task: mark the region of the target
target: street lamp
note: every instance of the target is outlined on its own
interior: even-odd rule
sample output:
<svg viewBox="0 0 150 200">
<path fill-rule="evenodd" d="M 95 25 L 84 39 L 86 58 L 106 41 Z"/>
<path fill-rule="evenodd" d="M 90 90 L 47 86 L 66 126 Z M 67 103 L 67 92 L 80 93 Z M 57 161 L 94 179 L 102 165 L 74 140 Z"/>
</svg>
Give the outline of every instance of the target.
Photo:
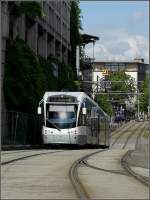
<svg viewBox="0 0 150 200">
<path fill-rule="evenodd" d="M 93 63 L 95 59 L 94 56 L 94 50 L 95 44 L 95 40 L 93 40 Z"/>
</svg>

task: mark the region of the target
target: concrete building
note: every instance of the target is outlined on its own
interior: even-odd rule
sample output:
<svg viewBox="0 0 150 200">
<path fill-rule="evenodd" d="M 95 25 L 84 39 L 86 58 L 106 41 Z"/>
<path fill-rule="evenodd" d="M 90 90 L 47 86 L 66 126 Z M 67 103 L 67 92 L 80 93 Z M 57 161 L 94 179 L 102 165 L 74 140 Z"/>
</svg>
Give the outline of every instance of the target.
<svg viewBox="0 0 150 200">
<path fill-rule="evenodd" d="M 17 35 L 18 36 L 25 41 L 37 56 L 41 56 L 46 59 L 50 55 L 51 55 L 57 58 L 61 61 L 64 61 L 67 65 L 70 61 L 70 54 L 71 50 L 70 43 L 70 13 L 71 5 L 70 1 L 60 1 L 41 1 L 42 13 L 42 17 L 40 18 L 37 17 L 33 19 L 24 14 L 17 14 L 17 7 L 20 6 L 21 1 L 1 1 L 1 26 L 2 46 L 1 79 L 2 84 L 3 82 L 4 74 L 4 70 L 6 50 L 6 42 L 7 38 L 11 38 L 15 39 Z M 1 99 L 2 103 L 2 109 L 1 111 L 4 115 L 5 111 L 5 102 L 3 94 L 3 86 L 1 87 L 2 95 Z M 2 127 L 4 124 L 2 122 Z M 13 10 L 12 8 L 13 5 Z"/>
<path fill-rule="evenodd" d="M 64 60 L 65 63 L 68 63 L 70 51 L 70 2 L 66 1 L 42 1 L 41 6 L 43 11 L 42 18 L 38 18 L 32 19 L 26 15 L 22 14 L 18 16 L 14 14 L 11 10 L 9 2 L 2 2 L 2 20 L 3 52 L 5 55 L 5 39 L 8 37 L 15 38 L 17 35 L 26 42 L 35 53 L 36 54 L 46 58 L 50 55 L 57 57 L 60 61 Z M 16 6 L 20 4 L 20 2 L 15 2 Z"/>
<path fill-rule="evenodd" d="M 145 63 L 144 64 L 144 59 L 135 59 L 132 61 L 105 61 L 93 62 L 92 67 L 87 69 L 84 69 L 82 73 L 83 75 L 83 80 L 86 81 L 91 81 L 96 83 L 98 79 L 99 80 L 105 78 L 108 74 L 119 70 L 125 70 L 125 73 L 129 75 L 134 78 L 136 86 L 137 85 L 139 85 L 141 81 L 143 81 L 147 73 L 149 65 Z M 93 90 L 95 87 L 96 86 L 93 86 Z"/>
<path fill-rule="evenodd" d="M 144 63 L 144 59 L 135 59 L 132 61 L 113 61 L 95 62 L 93 64 L 93 81 L 96 81 L 97 79 L 97 75 L 100 78 L 104 78 L 105 76 L 111 72 L 114 72 L 120 70 L 125 70 L 125 73 L 129 75 L 135 79 L 135 82 L 137 86 L 139 82 L 144 80 L 146 73 L 147 70 L 149 65 Z"/>
<path fill-rule="evenodd" d="M 144 63 L 144 59 L 135 59 L 132 61 L 105 61 L 93 62 L 93 64 L 88 68 L 83 70 L 82 73 L 83 77 L 83 81 L 84 91 L 85 91 L 91 96 L 94 98 L 96 93 L 99 92 L 105 92 L 105 89 L 102 89 L 102 86 L 100 86 L 100 81 L 103 80 L 107 80 L 109 73 L 112 73 L 119 70 L 125 70 L 125 73 L 129 75 L 133 78 L 135 82 L 136 91 L 137 93 L 139 87 L 138 87 L 144 79 L 146 75 L 147 73 L 148 75 L 149 64 Z M 134 96 L 125 101 L 126 107 L 126 109 L 130 110 L 135 110 L 135 104 L 137 100 L 137 95 L 134 95 Z M 113 102 L 111 103 L 115 105 L 115 102 L 110 101 Z M 118 104 L 119 106 L 119 101 Z"/>
</svg>

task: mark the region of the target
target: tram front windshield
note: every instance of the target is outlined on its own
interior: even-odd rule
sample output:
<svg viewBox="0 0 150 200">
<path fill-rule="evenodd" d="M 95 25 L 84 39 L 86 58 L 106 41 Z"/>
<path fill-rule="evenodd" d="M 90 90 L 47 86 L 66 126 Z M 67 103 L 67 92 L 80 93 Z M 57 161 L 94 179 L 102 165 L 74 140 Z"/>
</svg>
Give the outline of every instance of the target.
<svg viewBox="0 0 150 200">
<path fill-rule="evenodd" d="M 76 126 L 76 105 L 69 105 L 63 104 L 65 105 L 47 105 L 46 108 L 47 112 L 46 113 L 46 126 L 50 128 L 56 128 L 63 129 L 72 128 Z"/>
</svg>

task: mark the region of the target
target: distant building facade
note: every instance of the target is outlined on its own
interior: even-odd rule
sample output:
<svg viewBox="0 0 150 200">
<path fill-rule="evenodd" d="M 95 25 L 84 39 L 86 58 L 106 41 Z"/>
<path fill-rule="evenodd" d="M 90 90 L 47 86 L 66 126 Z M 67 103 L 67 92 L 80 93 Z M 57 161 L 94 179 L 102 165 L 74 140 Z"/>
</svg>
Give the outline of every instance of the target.
<svg viewBox="0 0 150 200">
<path fill-rule="evenodd" d="M 149 64 L 144 63 L 144 59 L 135 59 L 132 61 L 124 61 L 126 62 L 120 61 L 105 61 L 93 62 L 93 64 L 89 68 L 82 70 L 83 88 L 83 90 L 89 94 L 90 96 L 94 98 L 97 92 L 105 92 L 105 89 L 103 89 L 101 83 L 100 85 L 100 81 L 105 80 L 107 80 L 107 78 L 109 74 L 120 70 L 124 70 L 126 74 L 130 75 L 134 80 L 135 81 L 136 93 L 142 81 L 144 81 L 145 77 L 149 72 Z M 137 99 L 137 95 L 125 100 L 125 108 L 131 112 L 135 111 L 136 112 L 135 108 L 135 104 Z M 123 104 L 114 100 L 110 99 L 114 109 L 121 109 Z M 108 86 L 111 91 L 111 86 L 112 85 Z"/>
<path fill-rule="evenodd" d="M 147 71 L 149 65 L 145 63 L 144 64 L 144 59 L 135 59 L 132 61 L 112 61 L 98 62 L 94 62 L 93 65 L 93 81 L 95 81 L 97 80 L 97 76 L 99 76 L 99 78 L 104 78 L 106 73 L 107 76 L 107 73 L 114 72 L 120 70 L 125 70 L 125 73 L 129 75 L 135 79 L 135 82 L 137 86 L 140 81 L 143 81 L 146 75 Z"/>
<path fill-rule="evenodd" d="M 148 72 L 149 64 L 144 63 L 144 59 L 135 59 L 132 61 L 104 61 L 94 62 L 93 61 L 92 68 L 84 69 L 82 72 L 84 81 L 87 81 L 98 82 L 96 81 L 104 78 L 110 73 L 120 70 L 125 70 L 125 73 L 129 75 L 134 78 L 136 86 L 137 85 L 139 85 L 141 81 L 143 81 L 145 77 Z M 94 90 L 95 86 L 94 86 L 90 88 L 90 83 L 89 86 L 89 87 L 92 93 L 92 90 Z"/>
</svg>

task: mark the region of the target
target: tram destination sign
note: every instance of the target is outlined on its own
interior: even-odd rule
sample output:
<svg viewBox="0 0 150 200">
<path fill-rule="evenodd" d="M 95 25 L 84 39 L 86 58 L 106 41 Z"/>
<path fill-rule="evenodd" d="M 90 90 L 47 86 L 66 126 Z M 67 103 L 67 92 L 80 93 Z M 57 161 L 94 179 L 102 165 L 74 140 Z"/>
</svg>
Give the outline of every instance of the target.
<svg viewBox="0 0 150 200">
<path fill-rule="evenodd" d="M 78 100 L 76 98 L 71 96 L 65 95 L 61 95 L 57 96 L 49 97 L 47 101 L 50 102 L 57 102 L 68 103 L 75 102 Z"/>
</svg>

